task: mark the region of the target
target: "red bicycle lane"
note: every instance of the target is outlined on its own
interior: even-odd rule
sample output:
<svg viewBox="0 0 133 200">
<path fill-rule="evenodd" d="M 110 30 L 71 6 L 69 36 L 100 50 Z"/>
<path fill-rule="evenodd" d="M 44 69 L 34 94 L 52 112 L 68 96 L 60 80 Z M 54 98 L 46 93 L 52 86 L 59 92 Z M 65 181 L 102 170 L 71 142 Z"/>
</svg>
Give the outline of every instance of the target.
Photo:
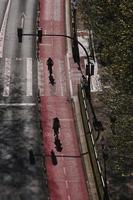
<svg viewBox="0 0 133 200">
<path fill-rule="evenodd" d="M 43 64 L 44 96 L 41 96 L 41 118 L 43 131 L 43 135 L 44 151 L 45 155 L 50 155 L 52 148 L 57 156 L 58 164 L 55 166 L 53 165 L 50 157 L 45 156 L 45 163 L 47 170 L 48 180 L 48 184 L 50 195 L 50 199 L 55 200 L 88 200 L 88 194 L 81 159 L 80 157 L 75 157 L 80 155 L 80 153 L 77 139 L 75 123 L 72 108 L 71 102 L 69 100 L 69 94 L 66 70 L 67 71 L 66 59 L 65 38 L 45 37 L 44 36 L 42 44 L 40 44 L 40 60 Z M 41 0 L 40 5 L 40 25 L 43 29 L 43 33 L 60 34 L 64 34 L 65 28 L 65 19 L 64 14 L 65 10 L 64 8 L 65 4 L 65 0 Z M 63 146 L 63 149 L 61 153 L 55 150 L 54 139 L 54 135 L 52 127 L 53 119 L 54 117 L 58 117 L 60 119 L 61 127 L 59 137 Z M 48 57 L 52 57 L 54 63 L 53 70 L 53 74 L 57 85 L 52 86 L 49 84 L 49 80 L 48 78 L 49 74 L 47 68 L 46 61 Z"/>
</svg>

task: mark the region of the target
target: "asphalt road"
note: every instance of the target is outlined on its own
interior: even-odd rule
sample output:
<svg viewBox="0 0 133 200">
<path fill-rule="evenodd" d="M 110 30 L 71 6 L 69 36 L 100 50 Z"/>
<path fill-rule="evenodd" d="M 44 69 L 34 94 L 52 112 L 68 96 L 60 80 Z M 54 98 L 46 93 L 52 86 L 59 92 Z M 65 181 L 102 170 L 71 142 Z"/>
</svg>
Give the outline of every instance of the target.
<svg viewBox="0 0 133 200">
<path fill-rule="evenodd" d="M 0 18 L 1 38 L 3 38 L 2 31 L 3 29 L 4 37 L 4 42 L 3 51 L 0 58 L 0 131 L 0 200 L 37 200 L 47 199 L 46 175 L 44 171 L 41 144 L 40 121 L 37 98 L 38 86 L 37 81 L 37 71 L 36 48 L 35 38 L 30 36 L 23 38 L 23 43 L 19 45 L 17 35 L 17 28 L 23 24 L 24 32 L 29 33 L 35 33 L 37 9 L 37 0 L 12 0 L 9 7 L 5 29 L 2 27 L 6 11 L 9 1 L 0 0 Z M 30 164 L 29 153 L 30 149 L 33 151 L 35 158 L 35 164 Z"/>
</svg>

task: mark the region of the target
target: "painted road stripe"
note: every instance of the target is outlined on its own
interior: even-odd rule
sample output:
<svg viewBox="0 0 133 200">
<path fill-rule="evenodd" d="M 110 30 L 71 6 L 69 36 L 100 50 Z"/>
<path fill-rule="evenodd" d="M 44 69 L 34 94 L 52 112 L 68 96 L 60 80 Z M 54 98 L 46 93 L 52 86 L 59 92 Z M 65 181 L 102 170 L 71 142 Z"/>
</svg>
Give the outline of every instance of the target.
<svg viewBox="0 0 133 200">
<path fill-rule="evenodd" d="M 98 159 L 97 150 L 96 152 L 96 147 L 94 145 L 94 150 L 96 159 Z"/>
<path fill-rule="evenodd" d="M 59 78 L 60 82 L 61 96 L 65 95 L 64 94 L 63 89 L 63 84 L 64 80 L 62 80 L 62 73 L 61 66 L 61 62 L 59 60 L 59 68 L 60 80 Z"/>
<path fill-rule="evenodd" d="M 61 0 L 54 0 L 54 16 L 53 17 L 54 21 L 60 21 L 61 19 Z"/>
<path fill-rule="evenodd" d="M 70 67 L 69 54 L 67 52 L 67 65 L 68 71 L 67 69 L 68 73 L 69 84 L 70 90 L 70 95 L 72 98 L 73 94 L 73 90 L 71 76 L 71 71 Z"/>
<path fill-rule="evenodd" d="M 21 106 L 19 107 L 24 106 L 36 106 L 36 104 L 34 103 L 0 103 L 0 106 L 14 106 L 12 107 L 19 106 L 17 107 Z"/>
<path fill-rule="evenodd" d="M 65 181 L 66 187 L 68 190 L 68 181 L 67 180 Z"/>
<path fill-rule="evenodd" d="M 8 95 L 9 97 L 9 88 L 10 82 L 11 68 L 11 59 L 9 58 L 5 58 L 5 65 L 4 80 L 4 85 L 3 96 L 7 97 Z"/>
<path fill-rule="evenodd" d="M 102 174 L 101 167 L 99 161 L 97 161 L 98 166 L 100 174 L 101 172 Z"/>
<path fill-rule="evenodd" d="M 44 11 L 45 16 L 44 17 L 46 20 L 50 20 L 52 16 L 51 12 L 49 12 L 51 9 L 51 5 L 53 4 L 52 1 L 54 0 L 45 0 L 45 13 Z"/>
<path fill-rule="evenodd" d="M 91 133 L 91 137 L 93 145 L 95 145 L 93 135 Z"/>
<path fill-rule="evenodd" d="M 89 117 L 88 112 L 86 112 L 87 119 L 89 122 Z"/>
<path fill-rule="evenodd" d="M 66 175 L 66 168 L 64 166 L 63 169 L 64 175 Z"/>
<path fill-rule="evenodd" d="M 63 119 L 63 118 L 59 120 L 61 121 L 74 121 L 74 119 L 72 118 L 65 118 Z"/>
<path fill-rule="evenodd" d="M 11 0 L 9 0 L 7 6 L 6 11 L 4 17 L 4 18 L 0 32 L 0 58 L 4 57 L 3 56 L 3 54 L 4 40 L 6 27 L 8 16 L 9 11 L 11 2 Z"/>
<path fill-rule="evenodd" d="M 43 63 L 39 61 L 38 64 L 38 84 L 40 95 L 40 96 L 44 96 L 44 72 Z"/>
<path fill-rule="evenodd" d="M 71 200 L 71 198 L 69 194 L 68 196 L 68 200 Z"/>
<path fill-rule="evenodd" d="M 92 131 L 91 125 L 89 121 L 88 123 L 90 132 Z"/>
<path fill-rule="evenodd" d="M 27 76 L 27 81 L 26 94 L 28 96 L 32 96 L 32 58 L 27 58 L 26 62 L 27 61 L 26 67 L 27 73 L 26 72 Z"/>
<path fill-rule="evenodd" d="M 46 20 L 50 20 L 51 19 L 52 21 L 52 17 L 54 21 L 60 21 L 61 19 L 61 0 L 53 0 L 55 1 L 51 0 L 46 0 L 45 3 L 45 11 L 44 15 L 45 13 L 45 18 Z M 53 8 L 52 10 L 51 8 L 51 4 Z M 50 11 L 52 12 L 49 12 Z"/>
</svg>

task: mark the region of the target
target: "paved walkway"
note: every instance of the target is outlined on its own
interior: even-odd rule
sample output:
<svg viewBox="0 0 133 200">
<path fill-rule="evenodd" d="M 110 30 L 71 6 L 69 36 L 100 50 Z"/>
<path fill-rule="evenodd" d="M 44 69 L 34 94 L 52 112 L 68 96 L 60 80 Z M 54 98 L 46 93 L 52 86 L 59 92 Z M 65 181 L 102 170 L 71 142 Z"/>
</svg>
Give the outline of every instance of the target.
<svg viewBox="0 0 133 200">
<path fill-rule="evenodd" d="M 55 200 L 86 200 L 90 199 L 87 189 L 87 185 L 85 180 L 85 176 L 81 159 L 81 158 L 76 156 L 80 155 L 79 145 L 77 139 L 75 123 L 70 96 L 68 72 L 68 68 L 66 54 L 66 43 L 64 38 L 45 37 L 42 44 L 40 44 L 40 51 L 41 73 L 41 80 L 44 82 L 41 85 L 41 112 L 43 132 L 44 150 L 46 155 L 53 149 L 57 155 L 62 157 L 57 157 L 58 163 L 56 166 L 52 165 L 51 158 L 46 156 L 46 165 L 48 178 L 48 185 L 50 193 L 50 199 Z M 59 0 L 41 0 L 40 26 L 43 28 L 43 32 L 48 33 L 65 34 L 65 18 L 64 14 L 65 12 L 64 7 L 65 1 Z M 61 124 L 61 128 L 60 132 L 59 137 L 63 146 L 62 152 L 57 152 L 55 149 L 54 140 L 55 140 L 52 128 L 53 122 L 53 117 L 59 117 Z M 54 86 L 50 85 L 48 77 L 49 75 L 47 68 L 46 61 L 48 57 L 52 57 L 54 61 L 53 72 L 53 76 L 55 80 L 56 84 Z M 65 156 L 73 156 L 71 157 L 63 157 Z"/>
</svg>

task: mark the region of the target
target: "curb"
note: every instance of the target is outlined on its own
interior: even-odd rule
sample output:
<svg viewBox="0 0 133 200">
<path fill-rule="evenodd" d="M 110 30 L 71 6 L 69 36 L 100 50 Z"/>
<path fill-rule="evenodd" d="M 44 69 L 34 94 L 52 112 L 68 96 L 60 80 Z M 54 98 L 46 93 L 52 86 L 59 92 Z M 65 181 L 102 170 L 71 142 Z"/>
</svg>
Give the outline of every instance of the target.
<svg viewBox="0 0 133 200">
<path fill-rule="evenodd" d="M 80 150 L 82 157 L 82 165 L 83 163 L 84 172 L 86 179 L 86 183 L 89 195 L 89 199 L 92 200 L 99 200 L 97 192 L 94 178 L 93 173 L 92 166 L 91 168 L 91 163 L 88 151 L 85 135 L 84 129 L 82 121 L 82 117 L 81 115 L 79 101 L 77 96 L 74 96 L 73 99 L 72 107 L 74 112 L 74 116 L 77 132 L 78 139 L 80 148 Z"/>
</svg>

